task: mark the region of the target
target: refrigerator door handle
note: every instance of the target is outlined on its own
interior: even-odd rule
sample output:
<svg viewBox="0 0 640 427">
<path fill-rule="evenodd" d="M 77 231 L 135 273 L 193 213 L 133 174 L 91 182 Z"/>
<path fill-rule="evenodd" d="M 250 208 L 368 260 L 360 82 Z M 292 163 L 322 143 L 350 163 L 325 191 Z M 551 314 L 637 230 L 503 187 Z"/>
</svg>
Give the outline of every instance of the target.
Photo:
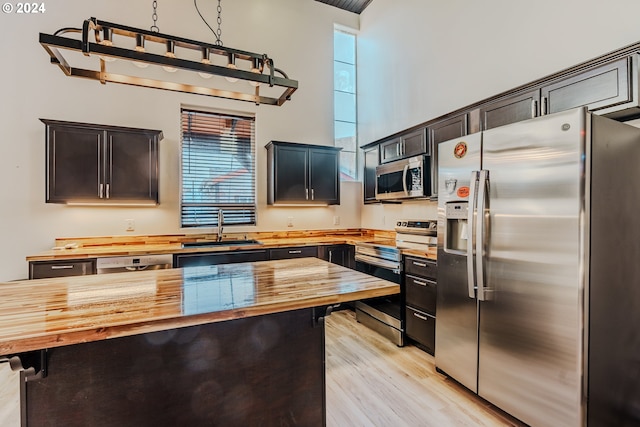
<svg viewBox="0 0 640 427">
<path fill-rule="evenodd" d="M 409 196 L 409 194 L 407 186 L 407 175 L 409 167 L 409 163 L 404 166 L 403 173 L 403 178 L 402 176 L 403 183 L 403 187 L 405 195 L 405 196 Z"/>
<path fill-rule="evenodd" d="M 475 268 L 474 243 L 477 228 L 476 225 L 476 212 L 479 171 L 472 171 L 470 179 L 470 190 L 468 202 L 467 242 L 467 261 L 468 283 L 468 294 L 471 299 L 475 298 L 476 277 L 474 273 Z"/>
<path fill-rule="evenodd" d="M 476 263 L 477 279 L 478 301 L 485 301 L 485 296 L 484 289 L 486 279 L 485 272 L 485 258 L 484 249 L 486 246 L 486 241 L 488 234 L 485 228 L 486 224 L 486 210 L 488 206 L 489 170 L 481 170 L 479 174 L 478 195 L 476 222 Z"/>
</svg>

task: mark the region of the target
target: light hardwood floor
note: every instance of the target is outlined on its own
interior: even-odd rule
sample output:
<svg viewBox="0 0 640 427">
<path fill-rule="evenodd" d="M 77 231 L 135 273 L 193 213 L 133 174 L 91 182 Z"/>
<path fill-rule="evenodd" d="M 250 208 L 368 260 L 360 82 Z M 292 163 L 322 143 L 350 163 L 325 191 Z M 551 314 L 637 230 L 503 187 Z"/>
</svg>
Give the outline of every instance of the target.
<svg viewBox="0 0 640 427">
<path fill-rule="evenodd" d="M 348 309 L 330 314 L 326 319 L 326 367 L 327 427 L 361 426 L 392 427 L 411 426 L 429 427 L 468 426 L 521 426 L 518 422 L 435 370 L 434 357 L 414 346 L 398 347 L 373 331 L 356 322 L 354 313 Z"/>
</svg>

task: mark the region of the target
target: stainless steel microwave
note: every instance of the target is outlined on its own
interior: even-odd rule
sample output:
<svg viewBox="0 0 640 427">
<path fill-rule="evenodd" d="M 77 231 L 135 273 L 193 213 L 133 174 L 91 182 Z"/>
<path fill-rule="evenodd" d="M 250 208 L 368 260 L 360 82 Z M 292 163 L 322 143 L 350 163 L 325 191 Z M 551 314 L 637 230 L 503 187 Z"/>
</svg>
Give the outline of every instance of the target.
<svg viewBox="0 0 640 427">
<path fill-rule="evenodd" d="M 431 177 L 430 157 L 423 155 L 413 157 L 376 166 L 376 200 L 395 200 L 413 198 L 425 198 L 430 197 L 432 192 Z"/>
</svg>

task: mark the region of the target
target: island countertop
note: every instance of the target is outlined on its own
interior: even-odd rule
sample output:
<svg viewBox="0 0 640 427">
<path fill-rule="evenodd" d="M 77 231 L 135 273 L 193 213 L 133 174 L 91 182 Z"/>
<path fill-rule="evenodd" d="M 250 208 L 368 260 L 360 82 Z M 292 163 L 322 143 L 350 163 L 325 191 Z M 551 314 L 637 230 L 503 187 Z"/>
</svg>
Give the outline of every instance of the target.
<svg viewBox="0 0 640 427">
<path fill-rule="evenodd" d="M 315 258 L 293 259 L 149 271 L 69 277 L 0 283 L 0 355 L 4 355 L 158 331 L 319 306 L 400 293 L 399 285 Z"/>
</svg>

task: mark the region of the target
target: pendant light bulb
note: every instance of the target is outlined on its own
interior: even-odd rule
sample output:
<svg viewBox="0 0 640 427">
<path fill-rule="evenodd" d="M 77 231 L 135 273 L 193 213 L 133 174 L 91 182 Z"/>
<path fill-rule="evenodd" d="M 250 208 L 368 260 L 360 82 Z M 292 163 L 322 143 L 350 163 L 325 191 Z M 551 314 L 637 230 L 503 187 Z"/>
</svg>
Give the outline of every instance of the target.
<svg viewBox="0 0 640 427">
<path fill-rule="evenodd" d="M 227 65 L 227 68 L 236 70 L 237 68 L 235 64 L 235 55 L 229 52 L 228 57 L 229 61 Z M 238 81 L 238 79 L 237 78 L 229 77 L 225 77 L 225 79 L 229 82 L 234 83 Z"/>
<path fill-rule="evenodd" d="M 171 40 L 166 41 L 167 51 L 165 55 L 165 56 L 169 58 L 174 58 L 176 57 L 174 51 L 175 47 L 175 43 Z M 162 66 L 162 67 L 166 72 L 173 73 L 177 71 L 177 68 L 169 66 Z"/>
<path fill-rule="evenodd" d="M 252 67 L 250 71 L 257 74 L 261 74 L 260 66 L 260 62 L 258 58 L 253 58 L 252 61 Z M 252 81 L 248 81 L 251 86 L 257 87 L 261 84 L 258 82 Z"/>
<path fill-rule="evenodd" d="M 202 58 L 201 63 L 208 65 L 212 62 L 210 60 L 209 57 L 210 53 L 209 48 L 203 46 L 202 51 Z M 198 72 L 199 76 L 205 79 L 208 79 L 212 77 L 212 74 L 207 73 L 203 72 Z"/>
<path fill-rule="evenodd" d="M 108 27 L 103 27 L 103 37 L 99 44 L 105 46 L 111 46 L 113 45 L 112 38 L 112 32 L 110 28 Z M 116 61 L 116 58 L 101 55 L 100 58 L 105 61 L 108 62 L 112 62 Z"/>
<path fill-rule="evenodd" d="M 138 52 L 145 52 L 144 43 L 144 36 L 141 34 L 136 34 L 136 45 L 135 50 Z M 149 64 L 142 62 L 140 62 L 134 61 L 133 64 L 138 67 L 141 68 L 147 68 Z"/>
</svg>

